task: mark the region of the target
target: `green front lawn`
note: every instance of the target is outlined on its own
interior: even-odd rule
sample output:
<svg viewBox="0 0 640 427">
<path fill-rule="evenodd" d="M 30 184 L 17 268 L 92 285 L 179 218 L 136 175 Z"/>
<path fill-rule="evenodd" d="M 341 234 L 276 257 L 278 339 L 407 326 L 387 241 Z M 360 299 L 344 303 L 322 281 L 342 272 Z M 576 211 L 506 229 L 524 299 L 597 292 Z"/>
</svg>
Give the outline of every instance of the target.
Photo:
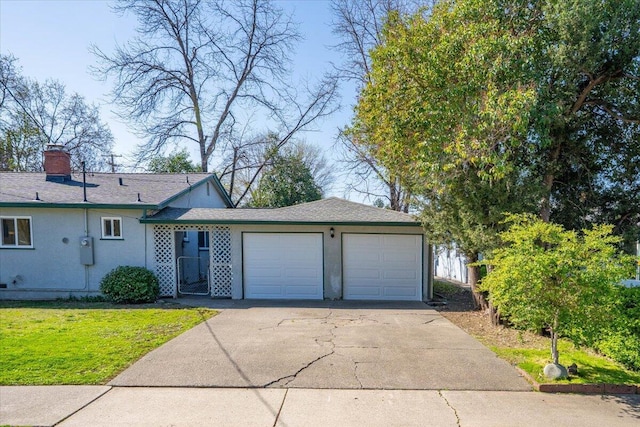
<svg viewBox="0 0 640 427">
<path fill-rule="evenodd" d="M 613 384 L 640 384 L 640 372 L 634 372 L 625 369 L 617 363 L 588 349 L 581 349 L 576 347 L 568 341 L 563 340 L 559 341 L 559 362 L 566 367 L 574 363 L 578 366 L 578 375 L 570 375 L 569 379 L 556 381 L 548 380 L 543 374 L 544 366 L 550 362 L 550 348 L 509 348 L 494 346 L 489 346 L 497 355 L 524 370 L 539 383 L 559 383 L 592 384 L 608 383 Z"/>
<path fill-rule="evenodd" d="M 185 331 L 216 314 L 214 310 L 198 308 L 179 308 L 156 305 L 134 306 L 121 306 L 105 303 L 57 302 L 0 302 L 0 385 L 98 384 L 104 384 L 145 354 Z"/>
</svg>

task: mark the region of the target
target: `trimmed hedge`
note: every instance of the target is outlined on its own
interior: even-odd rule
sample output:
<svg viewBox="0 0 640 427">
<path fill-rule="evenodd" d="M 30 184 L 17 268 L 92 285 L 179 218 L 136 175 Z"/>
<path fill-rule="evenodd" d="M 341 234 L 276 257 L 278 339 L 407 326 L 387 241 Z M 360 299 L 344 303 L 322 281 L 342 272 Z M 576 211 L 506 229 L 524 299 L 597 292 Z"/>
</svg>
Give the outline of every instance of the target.
<svg viewBox="0 0 640 427">
<path fill-rule="evenodd" d="M 110 300 L 117 303 L 143 303 L 154 302 L 158 298 L 160 290 L 158 280 L 154 273 L 144 267 L 128 266 L 120 266 L 110 272 L 102 279 L 100 287 L 103 294 Z"/>
</svg>

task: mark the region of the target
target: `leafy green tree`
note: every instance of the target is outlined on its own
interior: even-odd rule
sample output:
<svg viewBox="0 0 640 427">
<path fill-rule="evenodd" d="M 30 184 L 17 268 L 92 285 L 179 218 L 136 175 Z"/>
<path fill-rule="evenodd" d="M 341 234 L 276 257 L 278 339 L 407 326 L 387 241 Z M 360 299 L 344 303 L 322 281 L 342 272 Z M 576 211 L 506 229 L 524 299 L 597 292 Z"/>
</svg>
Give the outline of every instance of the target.
<svg viewBox="0 0 640 427">
<path fill-rule="evenodd" d="M 10 125 L 0 129 L 0 170 L 5 171 L 35 171 L 40 170 L 42 162 L 42 152 L 44 147 L 39 136 L 39 130 L 33 126 L 28 118 L 25 114 L 16 114 L 13 119 Z"/>
<path fill-rule="evenodd" d="M 520 212 L 527 209 L 537 195 L 523 171 L 513 165 L 522 154 L 516 150 L 526 137 L 529 109 L 536 96 L 529 86 L 521 84 L 520 70 L 526 67 L 528 38 L 518 36 L 513 29 L 518 23 L 506 24 L 498 7 L 484 9 L 478 4 L 454 7 L 448 2 L 435 7 L 428 21 L 419 14 L 408 19 L 392 14 L 383 36 L 385 41 L 371 53 L 372 65 L 370 80 L 362 92 L 350 132 L 358 144 L 363 145 L 393 174 L 402 178 L 403 185 L 422 202 L 422 218 L 427 234 L 434 243 L 455 243 L 469 260 L 474 261 L 479 253 L 492 248 L 497 240 L 496 229 L 504 211 Z M 475 287 L 478 276 L 477 267 L 469 267 L 470 286 Z M 487 306 L 481 294 L 475 291 L 477 306 Z"/>
<path fill-rule="evenodd" d="M 421 9 L 428 11 L 436 1 L 416 0 L 331 0 L 331 6 L 334 18 L 332 25 L 334 34 L 339 37 L 339 43 L 333 48 L 342 54 L 344 62 L 336 66 L 336 71 L 342 79 L 355 85 L 359 92 L 371 79 L 371 59 L 368 53 L 382 43 L 384 24 L 390 13 L 396 12 L 403 15 L 413 13 Z M 346 187 L 375 200 L 381 199 L 393 210 L 408 212 L 412 199 L 409 187 L 404 184 L 403 177 L 390 172 L 368 149 L 368 144 L 359 144 L 352 134 L 341 131 L 336 143 L 340 156 L 340 160 L 347 175 Z"/>
<path fill-rule="evenodd" d="M 502 212 L 536 212 L 546 220 L 556 220 L 575 230 L 603 220 L 616 225 L 616 234 L 637 235 L 640 218 L 640 102 L 640 3 L 636 0 L 588 2 L 572 0 L 525 1 L 461 0 L 440 2 L 428 17 L 416 15 L 407 18 L 391 13 L 381 44 L 371 52 L 372 61 L 369 81 L 361 93 L 350 133 L 353 139 L 395 176 L 400 176 L 408 190 L 423 202 L 423 223 L 433 243 L 445 243 L 451 238 L 469 259 L 475 260 L 478 252 L 491 250 L 500 239 Z M 473 267 L 469 275 L 472 287 L 478 272 Z"/>
<path fill-rule="evenodd" d="M 310 168 L 299 153 L 290 152 L 283 154 L 276 154 L 271 164 L 261 177 L 257 187 L 253 193 L 250 207 L 283 207 L 322 199 L 322 190 L 315 180 Z"/>
<path fill-rule="evenodd" d="M 612 226 L 602 225 L 586 230 L 580 235 L 575 231 L 565 230 L 562 226 L 544 221 L 530 214 L 508 215 L 509 229 L 500 235 L 506 246 L 495 250 L 490 258 L 481 263 L 492 267 L 490 273 L 482 280 L 481 287 L 488 292 L 491 301 L 501 314 L 516 326 L 535 331 L 546 329 L 550 332 L 552 340 L 551 356 L 554 363 L 558 364 L 558 353 L 557 342 L 560 335 L 568 336 L 579 342 L 594 342 L 602 326 L 609 323 L 616 304 L 617 284 L 631 273 L 634 262 L 631 256 L 621 254 L 618 249 L 621 239 L 611 234 Z"/>
<path fill-rule="evenodd" d="M 189 155 L 186 149 L 180 151 L 165 157 L 161 156 L 154 157 L 149 163 L 148 168 L 149 171 L 155 173 L 180 173 L 201 172 L 201 167 L 194 164 L 190 160 Z"/>
</svg>

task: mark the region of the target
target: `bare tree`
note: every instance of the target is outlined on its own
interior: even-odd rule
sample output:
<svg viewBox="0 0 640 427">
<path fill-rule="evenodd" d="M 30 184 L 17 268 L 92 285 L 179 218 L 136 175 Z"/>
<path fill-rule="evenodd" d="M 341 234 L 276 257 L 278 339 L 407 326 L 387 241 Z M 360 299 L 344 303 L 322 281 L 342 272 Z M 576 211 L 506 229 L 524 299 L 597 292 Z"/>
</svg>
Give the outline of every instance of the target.
<svg viewBox="0 0 640 427">
<path fill-rule="evenodd" d="M 232 2 L 221 0 L 150 0 L 144 2 L 121 0 L 114 9 L 121 13 L 133 13 L 138 19 L 138 36 L 123 46 L 118 46 L 112 55 L 93 45 L 92 49 L 101 64 L 93 69 L 102 78 L 115 77 L 113 100 L 121 108 L 120 113 L 147 142 L 138 148 L 141 160 L 157 154 L 172 144 L 189 141 L 198 145 L 202 170 L 207 172 L 214 159 L 232 158 L 245 142 L 242 136 L 250 133 L 250 119 L 258 114 L 269 121 L 282 137 L 278 142 L 279 146 L 286 144 L 292 136 L 309 128 L 318 119 L 334 112 L 337 84 L 336 79 L 328 77 L 313 86 L 295 91 L 290 80 L 291 54 L 300 36 L 291 18 L 269 0 L 241 0 Z M 231 161 L 229 165 L 233 170 L 237 162 Z"/>
<path fill-rule="evenodd" d="M 332 8 L 334 16 L 333 32 L 343 40 L 333 47 L 344 55 L 345 61 L 335 66 L 340 77 L 345 80 L 354 82 L 358 91 L 368 83 L 370 72 L 370 51 L 381 43 L 382 32 L 388 15 L 393 11 L 402 14 L 415 13 L 421 10 L 427 13 L 436 1 L 404 0 L 332 0 Z M 354 144 L 352 139 L 346 132 L 341 131 L 337 141 L 343 163 L 350 181 L 347 185 L 349 189 L 366 195 L 373 199 L 382 198 L 386 199 L 391 209 L 408 212 L 411 197 L 402 182 L 402 177 L 392 176 L 361 144 Z"/>
<path fill-rule="evenodd" d="M 378 162 L 371 152 L 363 145 L 354 142 L 353 137 L 346 132 L 341 132 L 337 139 L 340 146 L 340 160 L 349 176 L 351 181 L 347 183 L 347 190 L 367 195 L 370 199 L 387 201 L 382 204 L 390 209 L 407 213 L 411 203 L 411 193 L 405 189 L 406 181 L 398 176 L 392 174 Z"/>
<path fill-rule="evenodd" d="M 3 153 L 2 160 L 3 168 L 28 171 L 41 170 L 42 164 L 42 152 L 48 144 L 61 145 L 69 152 L 76 168 L 83 160 L 92 171 L 104 168 L 105 163 L 101 155 L 109 153 L 113 144 L 113 137 L 107 125 L 101 121 L 97 106 L 87 104 L 82 96 L 76 93 L 69 94 L 63 84 L 55 80 L 48 80 L 42 83 L 23 77 L 15 66 L 16 58 L 5 56 L 0 58 L 0 98 L 2 102 L 0 112 L 0 144 Z"/>
</svg>

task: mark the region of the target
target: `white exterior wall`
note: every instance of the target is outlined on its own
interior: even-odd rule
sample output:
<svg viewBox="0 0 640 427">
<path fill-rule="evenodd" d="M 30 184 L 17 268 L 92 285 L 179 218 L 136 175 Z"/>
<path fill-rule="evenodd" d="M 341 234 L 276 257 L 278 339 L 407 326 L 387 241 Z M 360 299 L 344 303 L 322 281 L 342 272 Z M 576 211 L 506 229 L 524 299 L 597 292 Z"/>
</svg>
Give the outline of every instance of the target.
<svg viewBox="0 0 640 427">
<path fill-rule="evenodd" d="M 443 246 L 439 246 L 434 249 L 435 254 L 434 269 L 436 277 L 440 277 L 465 283 L 468 283 L 467 260 L 463 255 L 458 253 L 455 247 L 449 248 Z"/>
<path fill-rule="evenodd" d="M 416 234 L 423 235 L 422 227 L 392 227 L 370 226 L 334 226 L 334 237 L 329 236 L 331 226 L 295 225 L 231 225 L 232 239 L 232 299 L 243 299 L 242 237 L 242 232 L 257 232 L 308 233 L 319 232 L 323 233 L 324 299 L 342 299 L 342 233 L 361 233 Z M 423 258 L 423 300 L 432 299 L 431 273 L 432 269 L 431 254 L 431 249 L 424 237 Z"/>
<path fill-rule="evenodd" d="M 1 216 L 31 216 L 33 248 L 24 249 L 0 248 L 0 282 L 7 285 L 7 289 L 0 289 L 0 299 L 45 299 L 74 296 L 98 295 L 101 278 L 114 268 L 121 265 L 147 266 L 148 261 L 145 248 L 151 238 L 150 227 L 140 223 L 138 219 L 142 216 L 142 210 L 113 210 L 38 208 L 1 208 L 0 212 Z M 122 240 L 102 239 L 101 217 L 120 217 L 122 221 Z M 93 248 L 94 264 L 86 266 L 80 262 L 80 238 L 86 235 L 93 237 Z M 85 231 L 85 212 L 87 229 Z"/>
<path fill-rule="evenodd" d="M 224 201 L 218 192 L 212 181 L 211 181 L 194 188 L 193 189 L 169 204 L 170 207 L 181 208 L 226 208 Z"/>
</svg>

